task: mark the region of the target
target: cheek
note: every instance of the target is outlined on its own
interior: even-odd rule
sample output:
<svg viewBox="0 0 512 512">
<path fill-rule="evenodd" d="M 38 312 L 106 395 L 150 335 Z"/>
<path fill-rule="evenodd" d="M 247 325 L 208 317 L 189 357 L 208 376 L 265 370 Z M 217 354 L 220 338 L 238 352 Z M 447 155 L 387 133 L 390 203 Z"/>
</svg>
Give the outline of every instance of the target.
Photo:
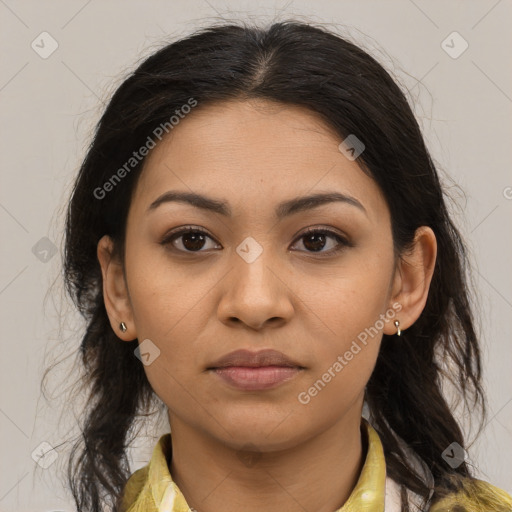
<svg viewBox="0 0 512 512">
<path fill-rule="evenodd" d="M 193 364 L 195 352 L 194 341 L 206 322 L 206 304 L 212 283 L 202 279 L 191 281 L 189 277 L 177 271 L 156 251 L 144 250 L 133 246 L 126 262 L 130 298 L 139 344 L 145 343 L 151 355 L 151 363 L 143 366 L 154 391 L 160 396 L 168 394 L 168 390 L 177 386 L 185 379 L 187 369 Z M 187 340 L 187 343 L 178 343 L 177 340 Z"/>
<path fill-rule="evenodd" d="M 339 334 L 337 337 L 331 336 L 328 342 L 319 344 L 320 348 L 316 352 L 315 363 L 302 383 L 295 399 L 303 408 L 305 414 L 314 423 L 316 418 L 322 418 L 322 422 L 334 421 L 350 409 L 363 395 L 365 387 L 372 373 L 378 354 L 382 336 L 380 331 L 370 329 L 374 321 L 370 322 L 370 316 L 354 310 L 352 314 L 347 316 L 345 324 L 345 316 L 338 314 L 334 327 Z"/>
<path fill-rule="evenodd" d="M 167 346 L 178 330 L 182 335 L 187 328 L 192 328 L 202 322 L 201 315 L 204 315 L 208 292 L 215 282 L 215 276 L 204 275 L 199 279 L 194 279 L 191 272 L 185 273 L 166 256 L 164 249 L 146 244 L 139 247 L 134 244 L 130 249 L 126 264 L 131 304 L 139 338 L 152 338 Z"/>
<path fill-rule="evenodd" d="M 384 270 L 386 262 L 378 264 L 367 259 L 364 267 L 360 264 L 349 266 L 332 278 L 323 293 L 310 294 L 307 302 L 308 306 L 322 321 L 321 330 L 323 334 L 317 340 L 314 352 L 314 364 L 311 369 L 310 377 L 301 388 L 305 392 L 304 402 L 308 401 L 313 408 L 319 407 L 323 408 L 329 403 L 338 411 L 345 408 L 362 393 L 366 384 L 370 377 L 378 355 L 384 325 L 394 318 L 394 311 L 386 312 L 388 299 L 389 275 Z"/>
<path fill-rule="evenodd" d="M 336 269 L 328 275 L 322 276 L 321 283 L 307 280 L 303 282 L 303 286 L 298 292 L 307 304 L 310 313 L 303 312 L 310 317 L 312 312 L 322 323 L 321 329 L 327 336 L 327 342 L 320 345 L 326 348 L 327 354 L 342 350 L 363 331 L 374 326 L 386 309 L 389 299 L 389 292 L 391 273 L 386 270 L 392 266 L 392 258 L 374 258 L 361 254 L 355 254 L 343 265 Z M 378 330 L 383 330 L 380 321 L 377 326 Z"/>
</svg>

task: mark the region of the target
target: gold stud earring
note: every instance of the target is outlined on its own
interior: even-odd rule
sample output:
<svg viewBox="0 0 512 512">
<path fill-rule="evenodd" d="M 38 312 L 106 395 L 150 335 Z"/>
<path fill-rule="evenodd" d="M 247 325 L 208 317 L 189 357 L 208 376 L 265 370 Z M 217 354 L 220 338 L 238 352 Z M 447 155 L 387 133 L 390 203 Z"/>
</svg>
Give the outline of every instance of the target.
<svg viewBox="0 0 512 512">
<path fill-rule="evenodd" d="M 120 329 L 123 333 L 127 331 L 127 327 L 125 323 L 123 322 L 121 322 L 119 326 Z"/>
<path fill-rule="evenodd" d="M 402 332 L 399 326 L 400 324 L 401 323 L 397 320 L 395 320 L 394 323 L 395 327 L 396 325 L 397 331 L 397 336 L 401 336 L 401 332 Z"/>
</svg>

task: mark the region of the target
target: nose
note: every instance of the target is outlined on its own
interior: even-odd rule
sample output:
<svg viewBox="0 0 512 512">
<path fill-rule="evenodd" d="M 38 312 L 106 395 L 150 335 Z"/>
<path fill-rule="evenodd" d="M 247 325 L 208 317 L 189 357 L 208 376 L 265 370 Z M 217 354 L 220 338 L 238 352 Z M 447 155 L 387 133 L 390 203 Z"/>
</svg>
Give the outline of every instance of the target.
<svg viewBox="0 0 512 512">
<path fill-rule="evenodd" d="M 232 269 L 223 281 L 222 295 L 218 307 L 218 317 L 222 322 L 231 326 L 235 324 L 245 325 L 255 330 L 260 330 L 269 325 L 277 328 L 290 320 L 294 311 L 290 274 L 283 271 L 283 266 L 279 264 L 269 249 L 265 249 L 255 261 L 247 262 L 235 252 L 233 256 L 233 262 Z"/>
</svg>

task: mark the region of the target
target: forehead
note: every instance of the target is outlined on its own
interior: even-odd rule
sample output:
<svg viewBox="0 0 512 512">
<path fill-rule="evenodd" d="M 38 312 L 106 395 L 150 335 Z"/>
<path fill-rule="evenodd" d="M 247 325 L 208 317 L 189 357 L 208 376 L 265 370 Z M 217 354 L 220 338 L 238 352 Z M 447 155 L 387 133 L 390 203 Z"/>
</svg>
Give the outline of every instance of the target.
<svg viewBox="0 0 512 512">
<path fill-rule="evenodd" d="M 179 122 L 147 156 L 137 187 L 133 207 L 141 213 L 158 195 L 171 189 L 196 192 L 227 201 L 242 210 L 261 209 L 290 197 L 318 191 L 336 191 L 352 195 L 359 199 L 372 216 L 382 216 L 388 210 L 377 184 L 363 172 L 357 163 L 346 158 L 338 148 L 343 139 L 319 116 L 307 108 L 262 100 L 234 100 L 203 106 L 199 105 Z"/>
</svg>

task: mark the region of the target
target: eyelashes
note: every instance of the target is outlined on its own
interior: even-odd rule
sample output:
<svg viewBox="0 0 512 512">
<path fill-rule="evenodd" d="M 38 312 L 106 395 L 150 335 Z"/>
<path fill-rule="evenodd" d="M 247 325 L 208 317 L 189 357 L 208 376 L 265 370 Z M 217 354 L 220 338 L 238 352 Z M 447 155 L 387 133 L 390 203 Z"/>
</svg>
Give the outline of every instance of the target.
<svg viewBox="0 0 512 512">
<path fill-rule="evenodd" d="M 207 232 L 202 229 L 191 226 L 188 226 L 175 231 L 170 233 L 162 240 L 161 244 L 165 246 L 172 245 L 174 244 L 172 243 L 185 235 L 200 235 L 200 237 L 194 236 L 198 240 L 193 240 L 193 243 L 201 240 L 202 237 L 213 239 Z M 172 249 L 181 252 L 188 252 L 192 253 L 201 252 L 206 252 L 204 251 L 198 251 L 183 249 L 178 249 L 173 246 Z"/>
<path fill-rule="evenodd" d="M 309 228 L 296 237 L 293 246 L 304 239 L 308 239 L 302 243 L 305 249 L 297 252 L 304 252 L 310 255 L 317 255 L 321 257 L 331 256 L 353 245 L 349 240 L 335 231 L 325 228 L 316 227 L 314 228 Z M 204 249 L 208 239 L 217 243 L 214 239 L 208 232 L 201 228 L 193 226 L 186 226 L 168 233 L 159 244 L 169 248 L 172 251 L 185 254 L 197 254 L 204 253 L 212 249 L 216 250 L 216 246 Z M 328 250 L 324 250 L 325 245 L 329 245 L 328 240 L 334 241 L 334 247 Z M 314 250 L 308 250 L 308 244 L 313 244 Z M 182 248 L 175 246 L 178 241 Z"/>
<path fill-rule="evenodd" d="M 319 236 L 333 239 L 337 244 L 334 248 L 327 251 L 306 251 L 307 253 L 314 254 L 318 254 L 322 257 L 329 256 L 337 253 L 348 247 L 354 246 L 344 237 L 340 235 L 336 232 L 332 230 L 325 228 L 309 228 L 300 234 L 295 240 L 299 241 L 307 237 L 314 238 Z M 305 246 L 304 241 L 303 244 Z"/>
</svg>

